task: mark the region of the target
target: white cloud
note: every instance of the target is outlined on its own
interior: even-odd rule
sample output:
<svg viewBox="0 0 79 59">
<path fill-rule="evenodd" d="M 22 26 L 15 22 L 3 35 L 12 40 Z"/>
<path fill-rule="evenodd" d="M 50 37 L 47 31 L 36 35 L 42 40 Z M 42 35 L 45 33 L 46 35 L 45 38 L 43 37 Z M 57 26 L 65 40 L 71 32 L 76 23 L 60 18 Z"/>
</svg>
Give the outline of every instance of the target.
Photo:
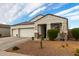
<svg viewBox="0 0 79 59">
<path fill-rule="evenodd" d="M 64 15 L 76 9 L 79 9 L 79 5 L 74 7 L 73 7 L 69 9 L 65 10 L 55 14 L 56 15 Z"/>
<path fill-rule="evenodd" d="M 29 15 L 30 17 L 35 15 L 41 11 L 47 8 L 47 6 L 42 6 L 45 4 L 37 3 L 26 3 L 28 4 L 20 3 L 17 4 L 13 3 L 14 4 L 10 3 L 11 4 L 7 3 L 2 4 L 4 3 L 0 3 L 0 23 L 9 24 L 11 22 L 12 22 L 20 17 L 25 14 L 26 15 L 31 14 Z M 76 20 L 74 19 L 79 19 L 78 14 L 79 16 L 79 12 L 77 12 L 77 11 L 73 13 L 68 13 L 74 10 L 79 9 L 79 6 L 74 6 L 76 7 L 73 7 L 69 9 L 62 11 L 58 13 L 56 13 L 56 15 L 60 15 L 61 17 L 61 15 L 65 16 L 69 19 Z M 63 6 L 64 5 L 66 4 L 60 4 L 56 7 L 51 8 L 53 9 L 57 9 Z M 48 6 L 50 6 L 53 4 L 48 4 Z M 49 7 L 49 8 L 50 8 L 51 7 Z M 73 19 L 73 17 L 74 17 L 74 18 Z"/>
<path fill-rule="evenodd" d="M 43 5 L 45 4 L 43 3 L 44 4 L 40 3 L 17 3 L 19 4 L 13 3 L 9 3 L 11 4 L 7 3 L 2 4 L 4 3 L 0 3 L 0 23 L 3 23 L 10 24 L 8 23 L 12 22 L 20 17 L 25 14 L 26 15 L 31 14 L 28 16 L 32 16 L 41 11 L 45 9 L 47 6 L 44 7 Z M 52 5 L 53 4 L 48 4 L 48 6 Z M 60 7 L 62 5 L 61 3 Z M 60 6 L 56 7 L 57 8 Z"/>
<path fill-rule="evenodd" d="M 13 6 L 14 4 L 2 3 L 0 3 L 0 23 L 4 23 L 2 24 L 7 23 L 8 23 L 8 17 L 5 16 L 8 11 L 10 11 L 10 10 Z M 7 19 L 6 20 L 6 18 L 7 18 Z"/>
<path fill-rule="evenodd" d="M 5 13 L 9 11 L 12 7 L 14 4 L 2 3 L 0 3 L 0 13 L 4 14 Z"/>
<path fill-rule="evenodd" d="M 73 25 L 72 23 L 70 26 L 70 29 L 77 28 L 79 28 L 79 25 L 77 24 Z"/>
<path fill-rule="evenodd" d="M 35 3 L 30 3 L 26 5 L 24 9 L 20 12 L 19 13 L 17 16 L 18 16 L 24 13 L 28 13 L 27 14 L 38 8 L 44 4 L 38 3 L 39 4 Z"/>
<path fill-rule="evenodd" d="M 27 14 L 31 12 L 37 8 L 43 5 L 44 4 L 38 3 L 17 3 L 19 4 L 12 3 L 14 4 L 10 3 L 11 4 L 7 3 L 2 4 L 4 3 L 0 3 L 0 23 L 4 23 L 8 24 L 13 21 L 20 17 L 24 14 Z"/>
<path fill-rule="evenodd" d="M 64 14 L 65 17 L 69 17 L 77 15 L 79 15 L 79 11 L 74 11 L 76 12 L 66 14 L 65 16 Z"/>
<path fill-rule="evenodd" d="M 45 5 L 44 7 L 42 7 L 36 10 L 32 13 L 29 15 L 31 17 L 38 13 L 39 12 L 45 9 L 46 9 Z"/>
<path fill-rule="evenodd" d="M 66 3 L 60 3 L 56 5 L 56 7 L 55 5 L 53 9 L 57 9 L 63 6 L 64 5 L 66 5 Z"/>
<path fill-rule="evenodd" d="M 27 3 L 29 4 L 25 4 L 25 6 L 17 15 L 12 18 L 13 19 L 15 20 L 16 19 L 20 17 L 25 14 L 27 14 L 25 15 L 29 14 L 34 10 L 42 6 L 44 4 L 38 3 Z"/>
<path fill-rule="evenodd" d="M 37 8 L 38 8 L 44 4 L 38 3 L 30 3 L 32 4 L 28 4 L 27 6 L 24 10 L 28 11 L 26 12 L 28 13 L 32 11 Z"/>
<path fill-rule="evenodd" d="M 79 8 L 79 5 L 76 6 L 71 8 L 60 12 L 55 14 L 56 15 L 62 16 L 68 18 L 70 20 L 79 20 L 79 10 L 78 12 Z M 73 10 L 77 10 L 78 11 L 76 11 Z M 74 12 L 73 12 L 71 11 L 75 11 Z"/>
<path fill-rule="evenodd" d="M 70 20 L 79 20 L 79 15 L 74 15 L 76 16 L 72 16 L 66 17 Z"/>
<path fill-rule="evenodd" d="M 13 21 L 11 20 L 10 20 L 16 13 L 20 8 L 19 8 L 18 4 L 12 3 L 14 4 L 4 3 L 0 3 L 0 23 L 5 24 L 9 24 L 9 22 Z"/>
<path fill-rule="evenodd" d="M 5 14 L 5 18 L 8 19 L 9 22 L 11 22 L 15 19 L 12 19 L 16 17 L 14 16 L 17 16 L 19 12 L 23 9 L 23 4 L 16 4 L 12 7 L 14 8 L 9 9 L 11 10 L 9 11 Z"/>
<path fill-rule="evenodd" d="M 48 7 L 50 9 L 52 8 L 50 6 L 55 4 L 49 4 L 47 6 L 43 6 L 44 7 L 38 8 L 37 10 L 33 11 L 29 16 L 31 17 L 31 16 L 33 16 L 39 12 L 45 9 Z M 57 9 L 63 6 L 63 5 L 65 5 L 66 3 L 58 4 L 59 5 L 53 6 L 53 8 L 52 9 Z M 50 8 L 49 7 L 50 7 Z"/>
</svg>

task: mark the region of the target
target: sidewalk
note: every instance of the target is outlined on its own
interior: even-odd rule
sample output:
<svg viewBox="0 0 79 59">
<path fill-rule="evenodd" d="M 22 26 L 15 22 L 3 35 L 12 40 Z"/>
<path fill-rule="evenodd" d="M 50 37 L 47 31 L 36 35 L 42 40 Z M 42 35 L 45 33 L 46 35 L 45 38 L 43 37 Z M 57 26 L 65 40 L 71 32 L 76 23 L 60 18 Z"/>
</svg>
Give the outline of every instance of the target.
<svg viewBox="0 0 79 59">
<path fill-rule="evenodd" d="M 8 52 L 4 51 L 0 51 L 0 56 L 26 56 L 26 55 L 18 53 Z"/>
</svg>

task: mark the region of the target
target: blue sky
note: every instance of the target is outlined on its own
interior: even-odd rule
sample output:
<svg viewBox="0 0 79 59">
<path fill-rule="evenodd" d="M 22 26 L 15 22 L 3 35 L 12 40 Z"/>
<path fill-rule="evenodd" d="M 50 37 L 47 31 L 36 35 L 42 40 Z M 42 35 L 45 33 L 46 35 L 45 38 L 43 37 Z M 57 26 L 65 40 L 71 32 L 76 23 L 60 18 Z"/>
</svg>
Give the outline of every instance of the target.
<svg viewBox="0 0 79 59">
<path fill-rule="evenodd" d="M 69 29 L 70 28 L 74 28 L 79 27 L 79 3 L 9 3 L 11 4 L 7 3 L 0 3 L 0 23 L 7 24 L 11 24 L 9 25 L 16 24 L 22 22 L 31 20 L 32 18 L 36 16 L 42 14 L 40 15 L 53 14 L 67 18 L 68 18 Z"/>
</svg>

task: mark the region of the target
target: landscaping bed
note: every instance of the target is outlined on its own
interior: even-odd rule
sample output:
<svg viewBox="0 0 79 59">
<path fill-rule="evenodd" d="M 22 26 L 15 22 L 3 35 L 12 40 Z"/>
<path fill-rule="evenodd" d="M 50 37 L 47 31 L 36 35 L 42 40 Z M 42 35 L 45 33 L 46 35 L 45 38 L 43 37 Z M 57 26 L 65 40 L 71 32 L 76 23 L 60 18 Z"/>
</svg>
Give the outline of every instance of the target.
<svg viewBox="0 0 79 59">
<path fill-rule="evenodd" d="M 66 41 L 68 42 L 62 41 L 43 41 L 43 47 L 41 50 L 40 45 L 40 41 L 36 40 L 38 41 L 28 41 L 24 43 L 18 45 L 15 47 L 19 47 L 15 50 L 14 50 L 11 48 L 7 49 L 6 51 L 8 52 L 12 52 L 24 54 L 28 55 L 39 56 L 73 56 L 75 52 L 76 49 L 79 48 L 79 42 L 77 41 Z"/>
</svg>

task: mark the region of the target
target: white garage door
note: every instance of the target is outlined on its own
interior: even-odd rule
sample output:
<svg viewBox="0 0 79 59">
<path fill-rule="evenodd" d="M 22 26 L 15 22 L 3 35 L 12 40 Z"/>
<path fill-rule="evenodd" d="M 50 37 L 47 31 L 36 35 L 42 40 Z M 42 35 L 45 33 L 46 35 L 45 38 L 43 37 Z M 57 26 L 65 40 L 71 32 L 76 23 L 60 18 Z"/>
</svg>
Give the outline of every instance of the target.
<svg viewBox="0 0 79 59">
<path fill-rule="evenodd" d="M 34 37 L 34 28 L 28 28 L 26 29 L 20 29 L 20 37 Z"/>
<path fill-rule="evenodd" d="M 18 30 L 17 29 L 13 29 L 13 36 L 16 36 L 18 34 Z"/>
</svg>

